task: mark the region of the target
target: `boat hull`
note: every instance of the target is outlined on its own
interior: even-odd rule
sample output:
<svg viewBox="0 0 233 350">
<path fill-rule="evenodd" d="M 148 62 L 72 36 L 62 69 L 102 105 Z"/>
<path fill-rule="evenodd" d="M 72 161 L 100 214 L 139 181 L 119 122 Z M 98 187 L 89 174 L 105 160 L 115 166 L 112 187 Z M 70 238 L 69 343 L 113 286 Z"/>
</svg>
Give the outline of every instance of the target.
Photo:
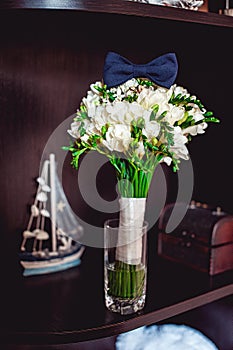
<svg viewBox="0 0 233 350">
<path fill-rule="evenodd" d="M 52 273 L 68 269 L 77 266 L 81 263 L 80 257 L 82 256 L 84 250 L 84 246 L 81 246 L 78 251 L 76 251 L 71 254 L 66 255 L 62 252 L 62 256 L 57 255 L 59 256 L 43 259 L 39 259 L 33 258 L 35 259 L 31 260 L 25 257 L 25 259 L 21 258 L 20 262 L 24 269 L 23 274 L 25 276 L 37 275 L 44 274 Z"/>
</svg>

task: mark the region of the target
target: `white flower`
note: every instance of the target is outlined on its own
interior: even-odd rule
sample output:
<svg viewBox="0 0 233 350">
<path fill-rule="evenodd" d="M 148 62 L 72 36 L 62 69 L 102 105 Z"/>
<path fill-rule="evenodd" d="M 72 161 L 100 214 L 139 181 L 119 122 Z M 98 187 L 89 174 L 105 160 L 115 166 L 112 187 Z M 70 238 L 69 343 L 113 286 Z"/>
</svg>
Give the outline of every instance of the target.
<svg viewBox="0 0 233 350">
<path fill-rule="evenodd" d="M 124 94 L 121 88 L 119 87 L 113 89 L 113 94 L 115 92 L 116 97 L 116 101 L 121 101 L 123 96 L 124 96 Z"/>
<path fill-rule="evenodd" d="M 174 91 L 174 89 L 176 85 L 172 85 L 167 91 L 166 93 L 167 95 L 167 100 L 169 101 Z"/>
<path fill-rule="evenodd" d="M 133 120 L 137 120 L 139 118 L 144 118 L 145 120 L 149 120 L 149 119 L 151 112 L 146 110 L 140 105 L 136 102 L 131 103 L 127 101 L 117 101 L 115 102 L 107 105 L 103 107 L 105 110 L 105 123 L 107 123 L 111 125 L 118 124 L 129 125 L 131 124 Z"/>
<path fill-rule="evenodd" d="M 156 138 L 158 135 L 160 130 L 160 126 L 159 123 L 154 120 L 151 121 L 147 121 L 146 120 L 145 125 L 142 131 L 144 136 L 145 135 L 148 139 L 149 141 L 154 137 Z"/>
<path fill-rule="evenodd" d="M 95 113 L 91 121 L 92 126 L 93 124 L 93 129 L 95 128 L 99 132 L 101 132 L 102 127 L 105 126 L 108 121 L 108 116 L 109 116 L 106 110 L 106 106 L 102 105 L 98 106 L 97 107 Z"/>
<path fill-rule="evenodd" d="M 86 107 L 87 113 L 90 118 L 93 118 L 95 116 L 97 103 L 98 103 L 98 97 L 96 96 L 92 96 L 88 95 L 87 97 L 82 99 L 82 102 L 85 107 Z"/>
<path fill-rule="evenodd" d="M 178 106 L 170 105 L 169 108 L 170 109 L 165 116 L 164 119 L 166 121 L 171 125 L 173 126 L 177 120 L 178 121 L 181 120 L 184 116 L 185 111 L 184 107 L 180 106 Z"/>
<path fill-rule="evenodd" d="M 80 122 L 75 121 L 71 123 L 70 127 L 71 128 L 66 131 L 74 138 L 78 138 L 76 139 L 80 138 L 80 131 L 79 133 Z"/>
<path fill-rule="evenodd" d="M 106 111 L 108 114 L 108 122 L 111 124 L 120 123 L 130 125 L 130 124 L 132 121 L 134 116 L 133 113 L 130 113 L 130 105 L 132 105 L 128 102 L 118 101 L 117 102 L 110 104 L 106 106 Z"/>
<path fill-rule="evenodd" d="M 96 127 L 95 123 L 93 123 L 90 119 L 86 119 L 82 122 L 84 123 L 83 127 L 85 131 L 86 134 L 90 136 L 94 134 L 96 134 L 100 135 L 101 132 Z"/>
<path fill-rule="evenodd" d="M 165 162 L 169 167 L 171 165 L 172 159 L 173 158 L 167 156 L 165 157 L 161 160 L 161 162 Z"/>
<path fill-rule="evenodd" d="M 106 140 L 101 141 L 105 147 L 106 147 L 111 151 L 123 152 L 128 150 L 130 142 L 131 142 L 131 137 L 130 126 L 118 124 L 116 124 L 109 127 L 107 132 L 106 135 Z"/>
<path fill-rule="evenodd" d="M 85 134 L 81 137 L 79 138 L 84 142 L 88 142 L 89 136 L 86 134 Z"/>
<path fill-rule="evenodd" d="M 102 83 L 100 81 L 96 81 L 96 82 L 91 84 L 90 87 L 91 90 L 88 91 L 88 93 L 92 93 L 96 95 L 100 95 L 99 91 L 94 87 L 96 86 L 100 88 L 102 87 Z"/>
<path fill-rule="evenodd" d="M 136 102 L 131 102 L 133 103 L 129 103 L 129 112 L 131 113 L 135 120 L 143 116 L 146 111 L 146 115 L 148 115 L 148 111 L 145 110 L 140 104 Z M 150 115 L 150 112 L 149 113 Z"/>
<path fill-rule="evenodd" d="M 174 140 L 174 145 L 170 147 L 170 151 L 174 153 L 176 159 L 182 158 L 183 159 L 187 160 L 189 159 L 189 155 L 187 147 L 185 146 L 185 142 L 186 144 L 188 140 L 186 136 L 183 135 L 182 130 L 179 126 L 175 127 L 174 128 L 174 137 L 173 142 Z"/>
<path fill-rule="evenodd" d="M 126 82 L 124 85 L 126 88 L 131 88 L 139 86 L 138 85 L 138 83 L 136 79 L 134 78 L 131 79 L 127 81 Z"/>
<path fill-rule="evenodd" d="M 172 90 L 174 94 L 176 97 L 179 93 L 180 94 L 184 96 L 189 97 L 190 95 L 187 90 L 188 89 L 183 88 L 185 87 L 177 86 L 175 83 L 171 88 L 171 92 Z"/>
<path fill-rule="evenodd" d="M 205 130 L 207 127 L 208 126 L 206 122 L 204 122 L 202 123 L 188 127 L 185 129 L 183 129 L 183 133 L 184 135 L 189 134 L 193 136 L 196 136 L 198 134 L 202 134 L 206 131 Z"/>
<path fill-rule="evenodd" d="M 203 113 L 205 113 L 205 109 L 204 111 L 201 111 L 199 107 L 195 105 L 194 105 L 192 109 L 192 110 L 189 111 L 189 114 L 193 116 L 193 120 L 196 122 L 197 122 L 204 119 L 204 117 Z"/>
<path fill-rule="evenodd" d="M 141 140 L 138 144 L 138 146 L 135 150 L 136 155 L 140 158 L 142 158 L 144 156 L 145 152 L 145 150 L 144 145 L 142 141 Z"/>
<path fill-rule="evenodd" d="M 150 109 L 156 104 L 158 104 L 160 106 L 168 103 L 166 92 L 167 90 L 163 88 L 157 88 L 156 90 L 146 89 L 144 89 L 139 93 L 137 101 L 140 104 L 146 109 Z"/>
</svg>

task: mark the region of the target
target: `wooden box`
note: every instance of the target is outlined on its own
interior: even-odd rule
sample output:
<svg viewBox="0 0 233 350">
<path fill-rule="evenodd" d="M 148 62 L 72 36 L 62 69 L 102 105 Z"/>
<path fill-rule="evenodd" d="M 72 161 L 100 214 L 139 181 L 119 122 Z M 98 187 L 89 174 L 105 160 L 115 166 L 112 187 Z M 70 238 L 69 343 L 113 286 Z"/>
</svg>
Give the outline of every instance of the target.
<svg viewBox="0 0 233 350">
<path fill-rule="evenodd" d="M 171 233 L 167 233 L 166 228 L 174 208 L 173 202 L 165 207 L 160 217 L 159 221 L 158 254 L 163 257 L 189 266 L 200 271 L 207 272 L 211 275 L 215 275 L 222 272 L 233 269 L 233 216 L 226 213 L 222 212 L 220 208 L 213 210 L 205 205 L 203 207 L 199 202 L 198 205 L 193 203 L 189 205 L 186 214 L 178 225 L 173 229 Z M 179 217 L 184 209 L 184 204 L 176 204 L 176 212 Z"/>
</svg>

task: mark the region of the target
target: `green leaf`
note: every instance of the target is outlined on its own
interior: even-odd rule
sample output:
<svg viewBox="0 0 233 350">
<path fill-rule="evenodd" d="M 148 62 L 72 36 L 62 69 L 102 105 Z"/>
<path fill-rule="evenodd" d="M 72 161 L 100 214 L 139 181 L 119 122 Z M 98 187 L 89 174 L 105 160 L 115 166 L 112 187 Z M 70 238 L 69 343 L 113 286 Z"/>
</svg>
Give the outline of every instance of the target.
<svg viewBox="0 0 233 350">
<path fill-rule="evenodd" d="M 153 85 L 153 82 L 149 80 L 137 78 L 136 81 L 137 79 L 138 84 L 142 86 L 146 86 L 149 87 Z"/>
<path fill-rule="evenodd" d="M 209 117 L 213 115 L 213 112 L 212 111 L 208 111 L 204 113 L 204 115 L 205 117 Z"/>
<path fill-rule="evenodd" d="M 159 105 L 157 104 L 156 104 L 152 106 L 152 109 L 155 114 L 157 114 L 157 113 L 159 109 Z"/>
<path fill-rule="evenodd" d="M 160 162 L 164 157 L 165 156 L 161 153 L 159 153 L 159 155 L 158 153 L 156 157 L 158 162 Z"/>
<path fill-rule="evenodd" d="M 169 125 L 170 124 L 166 122 L 165 127 L 168 131 L 172 131 L 175 129 L 173 127 Z"/>
<path fill-rule="evenodd" d="M 184 114 L 184 117 L 178 121 L 178 125 L 180 125 L 185 122 L 188 117 L 188 113 L 187 110 Z"/>
<path fill-rule="evenodd" d="M 127 101 L 131 103 L 137 100 L 138 97 L 136 93 L 132 94 L 134 95 L 129 95 L 124 98 L 123 100 Z"/>
<path fill-rule="evenodd" d="M 208 122 L 220 123 L 220 120 L 214 117 L 209 117 L 205 118 L 201 121 Z"/>
<path fill-rule="evenodd" d="M 70 151 L 70 146 L 62 146 L 62 148 L 61 146 L 62 150 Z"/>
<path fill-rule="evenodd" d="M 104 127 L 103 125 L 101 129 L 102 135 L 102 136 L 105 140 L 106 137 L 106 134 L 108 129 L 108 125 L 104 125 Z"/>
<path fill-rule="evenodd" d="M 150 121 L 151 121 L 155 120 L 156 114 L 153 110 L 150 115 Z"/>
<path fill-rule="evenodd" d="M 157 119 L 157 121 L 160 121 L 166 116 L 167 112 L 168 111 L 164 111 Z"/>
<path fill-rule="evenodd" d="M 80 123 L 79 130 L 78 128 L 81 137 L 85 135 L 86 131 L 84 127 L 84 125 L 85 125 L 83 121 Z"/>
<path fill-rule="evenodd" d="M 140 117 L 139 119 L 138 117 L 137 123 L 137 127 L 141 129 L 144 128 L 145 124 L 145 122 L 144 118 Z"/>
</svg>

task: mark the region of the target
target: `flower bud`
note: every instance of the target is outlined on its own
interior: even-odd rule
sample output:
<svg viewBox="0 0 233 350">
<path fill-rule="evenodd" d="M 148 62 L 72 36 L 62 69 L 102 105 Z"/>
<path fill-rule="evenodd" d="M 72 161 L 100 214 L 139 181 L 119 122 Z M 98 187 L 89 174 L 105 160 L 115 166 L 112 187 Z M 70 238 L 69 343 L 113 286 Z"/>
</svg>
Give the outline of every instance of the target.
<svg viewBox="0 0 233 350">
<path fill-rule="evenodd" d="M 158 139 L 155 137 L 154 136 L 151 140 L 151 144 L 154 146 L 156 146 L 157 142 L 158 144 Z"/>
<path fill-rule="evenodd" d="M 144 118 L 140 117 L 140 119 L 139 117 L 137 121 L 137 125 L 139 128 L 143 128 L 145 124 L 145 122 Z"/>
</svg>

